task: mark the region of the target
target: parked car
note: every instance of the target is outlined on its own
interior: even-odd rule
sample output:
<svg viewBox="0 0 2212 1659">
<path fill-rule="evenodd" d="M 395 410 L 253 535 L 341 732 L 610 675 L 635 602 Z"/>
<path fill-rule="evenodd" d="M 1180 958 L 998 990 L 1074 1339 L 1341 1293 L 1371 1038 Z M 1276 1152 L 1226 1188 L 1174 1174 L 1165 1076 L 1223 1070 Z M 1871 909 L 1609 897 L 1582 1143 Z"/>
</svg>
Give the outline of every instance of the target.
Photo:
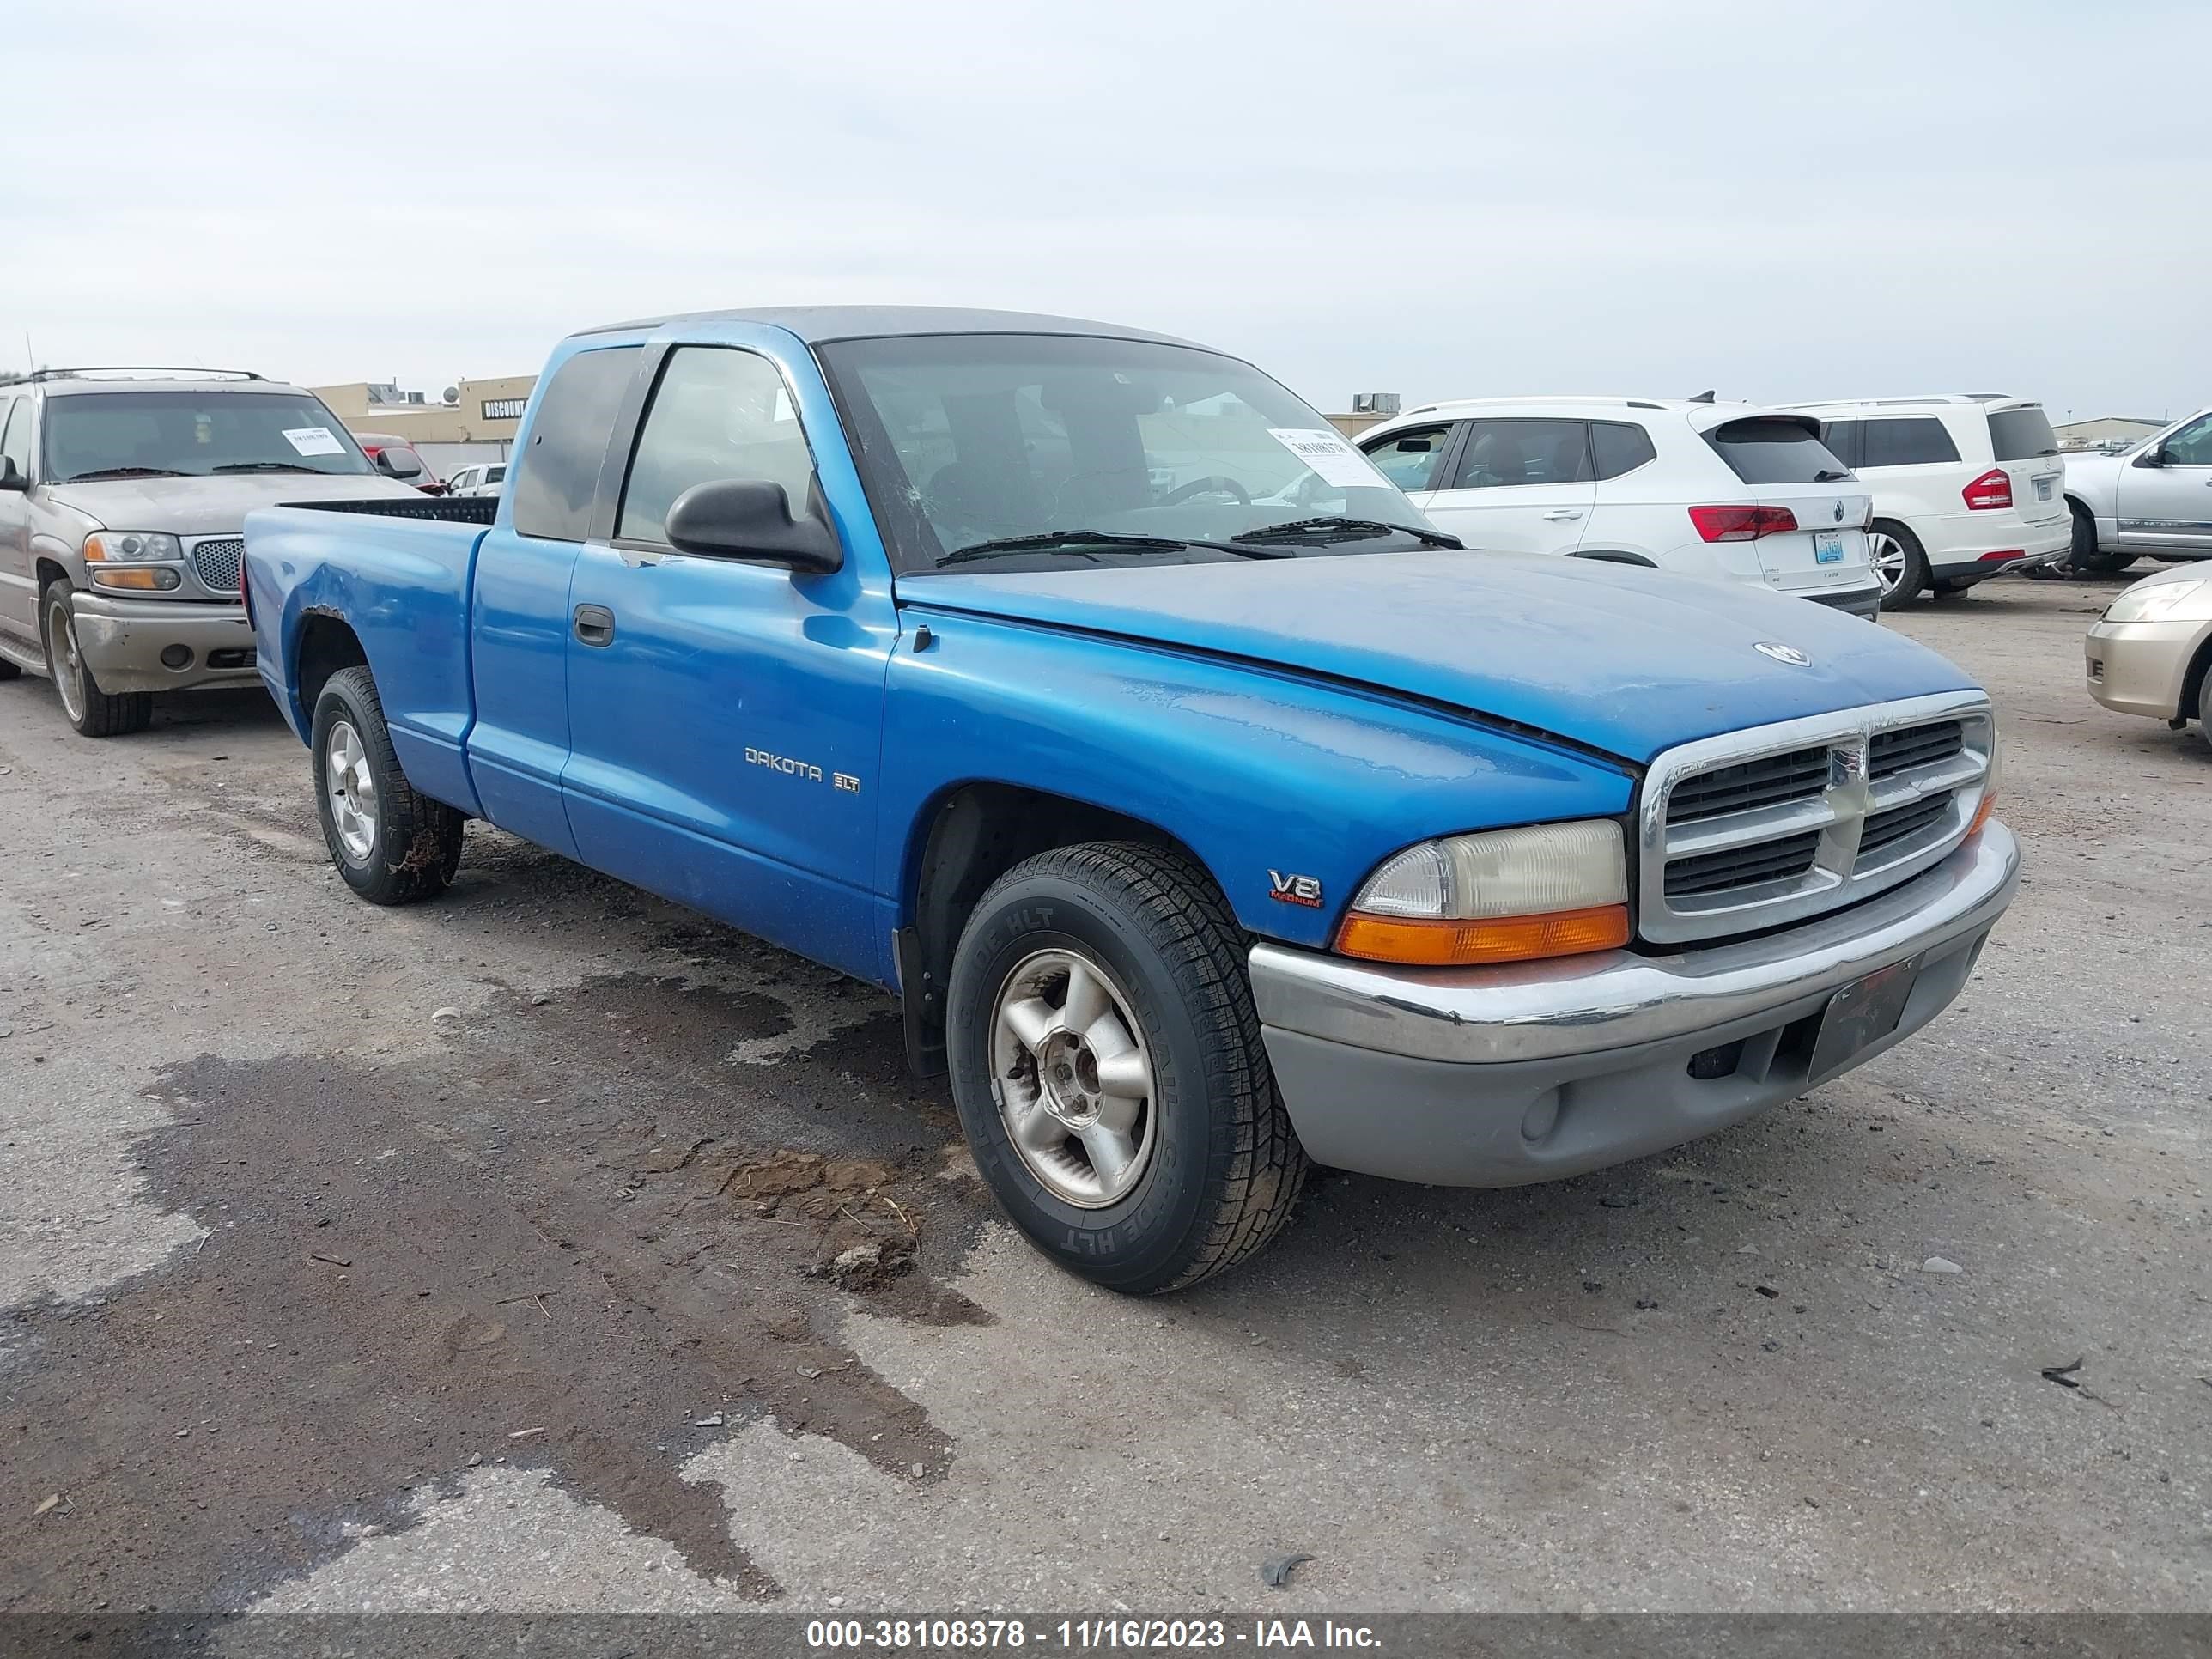
<svg viewBox="0 0 2212 1659">
<path fill-rule="evenodd" d="M 507 465 L 502 462 L 470 464 L 456 470 L 446 479 L 447 493 L 456 496 L 496 495 L 502 491 Z"/>
<path fill-rule="evenodd" d="M 2179 729 L 2193 715 L 2209 743 L 2212 738 L 2212 566 L 2179 565 L 2146 575 L 2116 596 L 2086 638 L 2087 688 L 2094 701 L 2117 712 L 2162 720 Z"/>
<path fill-rule="evenodd" d="M 2073 518 L 2069 566 L 2076 571 L 2102 574 L 2124 571 L 2143 554 L 2167 560 L 2212 557 L 2212 409 L 2193 414 L 2117 454 L 2074 454 L 2065 457 L 2064 493 Z"/>
<path fill-rule="evenodd" d="M 1886 611 L 1908 607 L 1925 594 L 1950 597 L 2007 571 L 2047 565 L 2063 558 L 2072 541 L 2071 524 L 2062 485 L 2065 471 L 2055 434 L 2039 403 L 1999 395 L 1976 394 L 1832 401 L 1790 405 L 1820 418 L 1823 441 L 1873 490 L 1874 506 L 1869 540 Z"/>
<path fill-rule="evenodd" d="M 15 679 L 27 669 L 50 676 L 75 729 L 94 738 L 143 729 L 155 691 L 256 684 L 252 635 L 239 602 L 242 520 L 249 508 L 280 501 L 406 494 L 380 481 L 343 427 L 311 392 L 241 371 L 46 369 L 0 382 L 0 680 Z"/>
<path fill-rule="evenodd" d="M 1358 440 L 1365 454 L 1440 526 L 1481 550 L 1541 553 L 1640 565 L 1772 589 L 1871 618 L 1881 601 L 1865 540 L 1869 493 L 1820 442 L 1814 419 L 1748 405 L 1618 398 L 1466 400 L 1426 405 L 1370 428 Z"/>
<path fill-rule="evenodd" d="M 1997 738 L 1990 701 L 1965 672 L 1909 638 L 1769 592 L 1589 561 L 1473 554 L 1458 547 L 1295 395 L 1242 361 L 1160 336 L 1063 319 L 937 309 L 817 307 L 686 316 L 580 333 L 555 349 L 501 499 L 278 506 L 248 522 L 248 585 L 263 675 L 312 757 L 313 789 L 337 872 L 370 902 L 422 900 L 453 880 L 474 817 L 902 995 L 908 1054 L 921 1072 L 945 1071 L 980 1174 L 1037 1247 L 1074 1272 L 1128 1293 L 1183 1286 L 1249 1255 L 1284 1221 L 1308 1161 L 1439 1185 L 1502 1186 L 1571 1175 L 1659 1150 L 1784 1101 L 1905 1039 L 1954 999 L 2015 884 L 2017 842 L 1993 817 Z M 1754 422 L 1753 460 L 1816 442 L 1806 421 Z"/>
<path fill-rule="evenodd" d="M 385 434 L 356 434 L 362 449 L 379 472 L 428 495 L 437 495 L 446 494 L 447 487 L 413 445 L 404 438 Z"/>
</svg>

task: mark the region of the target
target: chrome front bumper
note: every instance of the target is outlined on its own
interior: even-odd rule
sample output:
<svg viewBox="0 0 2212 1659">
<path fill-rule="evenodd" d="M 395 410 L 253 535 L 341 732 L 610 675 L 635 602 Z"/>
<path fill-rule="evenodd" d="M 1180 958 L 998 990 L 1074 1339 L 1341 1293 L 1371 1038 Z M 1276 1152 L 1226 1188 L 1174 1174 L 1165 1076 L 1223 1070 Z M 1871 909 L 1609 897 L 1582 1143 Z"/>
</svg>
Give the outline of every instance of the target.
<svg viewBox="0 0 2212 1659">
<path fill-rule="evenodd" d="M 1849 1056 L 1846 1070 L 1927 1024 L 1957 994 L 2017 883 L 2021 853 L 2012 832 L 1994 821 L 1940 864 L 1891 891 L 1838 913 L 1753 940 L 1650 957 L 1623 951 L 1510 967 L 1443 970 L 1400 969 L 1263 944 L 1250 952 L 1252 985 L 1278 1086 L 1309 1153 L 1323 1164 L 1435 1184 L 1499 1187 L 1571 1175 L 1663 1149 L 1753 1115 L 1823 1080 L 1810 1069 L 1820 1017 L 1836 992 L 1879 969 L 1917 958 L 1917 978 L 1894 1030 Z"/>
<path fill-rule="evenodd" d="M 74 622 L 80 650 L 100 690 L 113 694 L 257 684 L 254 636 L 242 605 L 209 605 L 186 601 L 128 599 L 80 590 L 73 597 Z M 162 661 L 162 653 L 174 646 L 187 654 L 182 665 L 172 668 Z"/>
</svg>

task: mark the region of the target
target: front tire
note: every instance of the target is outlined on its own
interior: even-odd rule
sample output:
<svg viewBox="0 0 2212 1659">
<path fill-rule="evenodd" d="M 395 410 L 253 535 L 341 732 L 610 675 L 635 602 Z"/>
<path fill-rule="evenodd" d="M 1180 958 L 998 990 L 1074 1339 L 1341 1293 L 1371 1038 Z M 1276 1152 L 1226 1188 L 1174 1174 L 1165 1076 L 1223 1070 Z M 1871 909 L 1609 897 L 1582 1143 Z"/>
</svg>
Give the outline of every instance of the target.
<svg viewBox="0 0 2212 1659">
<path fill-rule="evenodd" d="M 355 666 L 333 673 L 316 701 L 311 741 L 319 815 L 333 864 L 353 892 L 374 904 L 398 905 L 416 902 L 442 892 L 455 876 L 460 858 L 465 820 L 459 812 L 412 789 L 397 761 L 373 678 L 367 667 Z"/>
<path fill-rule="evenodd" d="M 964 928 L 949 976 L 947 1035 L 955 1099 L 977 1167 L 1011 1219 L 1047 1255 L 1068 1270 L 1113 1291 L 1139 1296 L 1178 1290 L 1237 1263 L 1265 1245 L 1287 1218 L 1306 1170 L 1305 1158 L 1273 1083 L 1250 993 L 1243 932 L 1206 872 L 1182 854 L 1144 844 L 1098 842 L 1052 850 L 1015 866 L 987 890 Z"/>
<path fill-rule="evenodd" d="M 1930 578 L 1923 547 L 1911 531 L 1896 521 L 1878 519 L 1868 530 L 1869 556 L 1882 592 L 1880 608 L 1885 611 L 1900 611 L 1917 603 Z"/>
<path fill-rule="evenodd" d="M 82 735 L 99 738 L 141 732 L 151 723 L 152 694 L 144 691 L 113 695 L 102 690 L 82 653 L 76 630 L 70 584 L 64 578 L 50 580 L 40 599 L 41 637 L 48 671 L 72 726 Z"/>
<path fill-rule="evenodd" d="M 2138 555 L 2124 550 L 2101 550 L 2098 544 L 2094 516 L 2078 506 L 2073 507 L 2073 544 L 2065 562 L 2071 574 L 2116 574 L 2127 569 L 2136 562 Z"/>
</svg>

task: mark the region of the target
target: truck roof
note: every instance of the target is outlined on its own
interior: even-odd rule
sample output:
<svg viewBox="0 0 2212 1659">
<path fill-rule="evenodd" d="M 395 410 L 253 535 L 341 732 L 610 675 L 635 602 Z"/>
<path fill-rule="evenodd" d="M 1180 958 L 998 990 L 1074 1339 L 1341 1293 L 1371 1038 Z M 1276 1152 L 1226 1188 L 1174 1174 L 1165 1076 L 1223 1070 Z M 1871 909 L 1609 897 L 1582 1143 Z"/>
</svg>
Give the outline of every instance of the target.
<svg viewBox="0 0 2212 1659">
<path fill-rule="evenodd" d="M 657 329 L 679 324 L 754 323 L 783 328 L 811 345 L 845 339 L 955 334 L 1047 334 L 1096 336 L 1186 346 L 1194 343 L 1164 334 L 1108 323 L 1040 313 L 945 307 L 855 305 L 786 307 L 694 312 L 611 324 L 578 331 L 586 334 Z"/>
</svg>

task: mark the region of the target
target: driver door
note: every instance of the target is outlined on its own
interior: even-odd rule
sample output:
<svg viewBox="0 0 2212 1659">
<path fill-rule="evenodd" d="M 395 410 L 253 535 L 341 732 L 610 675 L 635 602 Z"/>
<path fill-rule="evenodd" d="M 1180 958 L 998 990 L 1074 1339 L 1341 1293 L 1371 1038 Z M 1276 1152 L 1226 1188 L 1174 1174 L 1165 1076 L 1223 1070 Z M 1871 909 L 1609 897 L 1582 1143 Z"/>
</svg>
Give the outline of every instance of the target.
<svg viewBox="0 0 2212 1659">
<path fill-rule="evenodd" d="M 695 484 L 720 480 L 771 481 L 803 513 L 817 480 L 813 449 L 782 365 L 739 344 L 676 344 L 667 352 L 642 413 L 610 535 L 595 531 L 573 571 L 567 659 L 571 746 L 562 789 L 580 857 L 586 864 L 863 978 L 883 980 L 890 933 L 873 890 L 884 686 L 897 623 L 886 581 L 851 556 L 835 572 L 800 574 L 781 565 L 684 553 L 669 545 L 664 524 L 674 501 Z"/>
<path fill-rule="evenodd" d="M 2160 444 L 2150 446 L 2121 468 L 2117 498 L 2118 546 L 2139 551 L 2212 556 L 2212 411 L 2207 411 L 2172 432 Z"/>
</svg>

